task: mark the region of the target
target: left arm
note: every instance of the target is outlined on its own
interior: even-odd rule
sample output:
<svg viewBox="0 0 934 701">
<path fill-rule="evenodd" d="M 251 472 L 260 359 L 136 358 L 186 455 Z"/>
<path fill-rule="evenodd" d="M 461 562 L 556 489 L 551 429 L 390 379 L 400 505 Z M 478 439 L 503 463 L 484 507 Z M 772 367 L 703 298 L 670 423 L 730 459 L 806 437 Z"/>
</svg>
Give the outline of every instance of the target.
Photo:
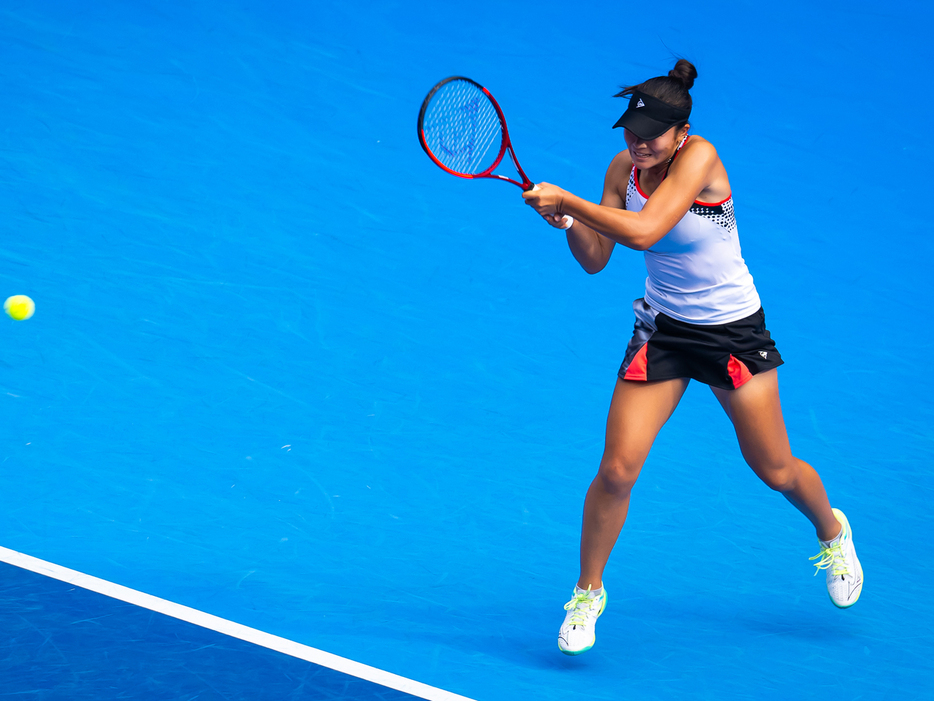
<svg viewBox="0 0 934 701">
<path fill-rule="evenodd" d="M 699 140 L 686 146 L 672 165 L 667 176 L 659 185 L 640 212 L 636 212 L 598 205 L 548 183 L 539 183 L 539 190 L 523 193 L 526 202 L 542 215 L 558 213 L 570 215 L 610 239 L 635 250 L 646 250 L 666 235 L 688 211 L 699 194 L 709 186 L 720 161 L 715 149 L 709 142 Z"/>
</svg>

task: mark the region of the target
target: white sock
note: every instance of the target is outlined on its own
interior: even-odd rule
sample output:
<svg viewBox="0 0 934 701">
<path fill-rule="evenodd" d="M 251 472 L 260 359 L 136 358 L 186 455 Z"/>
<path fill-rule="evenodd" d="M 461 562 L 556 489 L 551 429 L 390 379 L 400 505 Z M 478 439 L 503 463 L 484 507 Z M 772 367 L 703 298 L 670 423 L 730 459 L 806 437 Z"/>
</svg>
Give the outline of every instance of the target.
<svg viewBox="0 0 934 701">
<path fill-rule="evenodd" d="M 603 587 L 595 589 L 590 589 L 590 591 L 583 589 L 576 585 L 575 586 L 575 594 L 587 594 L 589 598 L 594 598 L 602 595 L 603 591 Z"/>
</svg>

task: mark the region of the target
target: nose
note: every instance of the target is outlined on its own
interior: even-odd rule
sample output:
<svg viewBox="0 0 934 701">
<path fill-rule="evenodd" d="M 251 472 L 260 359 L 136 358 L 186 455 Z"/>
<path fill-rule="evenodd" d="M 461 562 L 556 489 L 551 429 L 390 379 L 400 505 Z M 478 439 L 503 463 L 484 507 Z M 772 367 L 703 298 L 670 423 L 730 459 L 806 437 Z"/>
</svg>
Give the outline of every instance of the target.
<svg viewBox="0 0 934 701">
<path fill-rule="evenodd" d="M 647 142 L 642 139 L 628 129 L 625 129 L 626 141 L 632 146 L 639 146 L 643 145 Z"/>
</svg>

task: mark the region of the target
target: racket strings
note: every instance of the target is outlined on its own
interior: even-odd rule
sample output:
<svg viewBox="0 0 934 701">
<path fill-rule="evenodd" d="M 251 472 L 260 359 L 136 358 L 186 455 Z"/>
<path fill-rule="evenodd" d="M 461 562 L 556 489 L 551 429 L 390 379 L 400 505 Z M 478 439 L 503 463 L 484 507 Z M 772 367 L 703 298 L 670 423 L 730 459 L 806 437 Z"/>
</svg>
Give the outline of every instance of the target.
<svg viewBox="0 0 934 701">
<path fill-rule="evenodd" d="M 502 142 L 502 127 L 498 113 L 484 92 L 468 81 L 454 80 L 442 86 L 432 97 L 426 111 L 423 123 L 423 130 L 426 143 L 429 149 L 439 161 L 452 170 L 465 174 L 477 174 L 493 166 Z"/>
</svg>

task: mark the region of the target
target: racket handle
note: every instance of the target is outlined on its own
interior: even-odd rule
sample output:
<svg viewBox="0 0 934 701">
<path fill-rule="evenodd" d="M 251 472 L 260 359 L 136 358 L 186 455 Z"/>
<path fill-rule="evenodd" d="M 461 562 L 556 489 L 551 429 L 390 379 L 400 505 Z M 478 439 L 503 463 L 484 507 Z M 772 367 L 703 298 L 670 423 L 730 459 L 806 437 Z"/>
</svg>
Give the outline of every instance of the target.
<svg viewBox="0 0 934 701">
<path fill-rule="evenodd" d="M 568 215 L 563 215 L 563 222 L 561 228 L 566 230 L 570 228 L 574 224 L 574 219 Z M 539 186 L 534 183 L 530 189 L 533 191 L 540 190 Z"/>
</svg>

